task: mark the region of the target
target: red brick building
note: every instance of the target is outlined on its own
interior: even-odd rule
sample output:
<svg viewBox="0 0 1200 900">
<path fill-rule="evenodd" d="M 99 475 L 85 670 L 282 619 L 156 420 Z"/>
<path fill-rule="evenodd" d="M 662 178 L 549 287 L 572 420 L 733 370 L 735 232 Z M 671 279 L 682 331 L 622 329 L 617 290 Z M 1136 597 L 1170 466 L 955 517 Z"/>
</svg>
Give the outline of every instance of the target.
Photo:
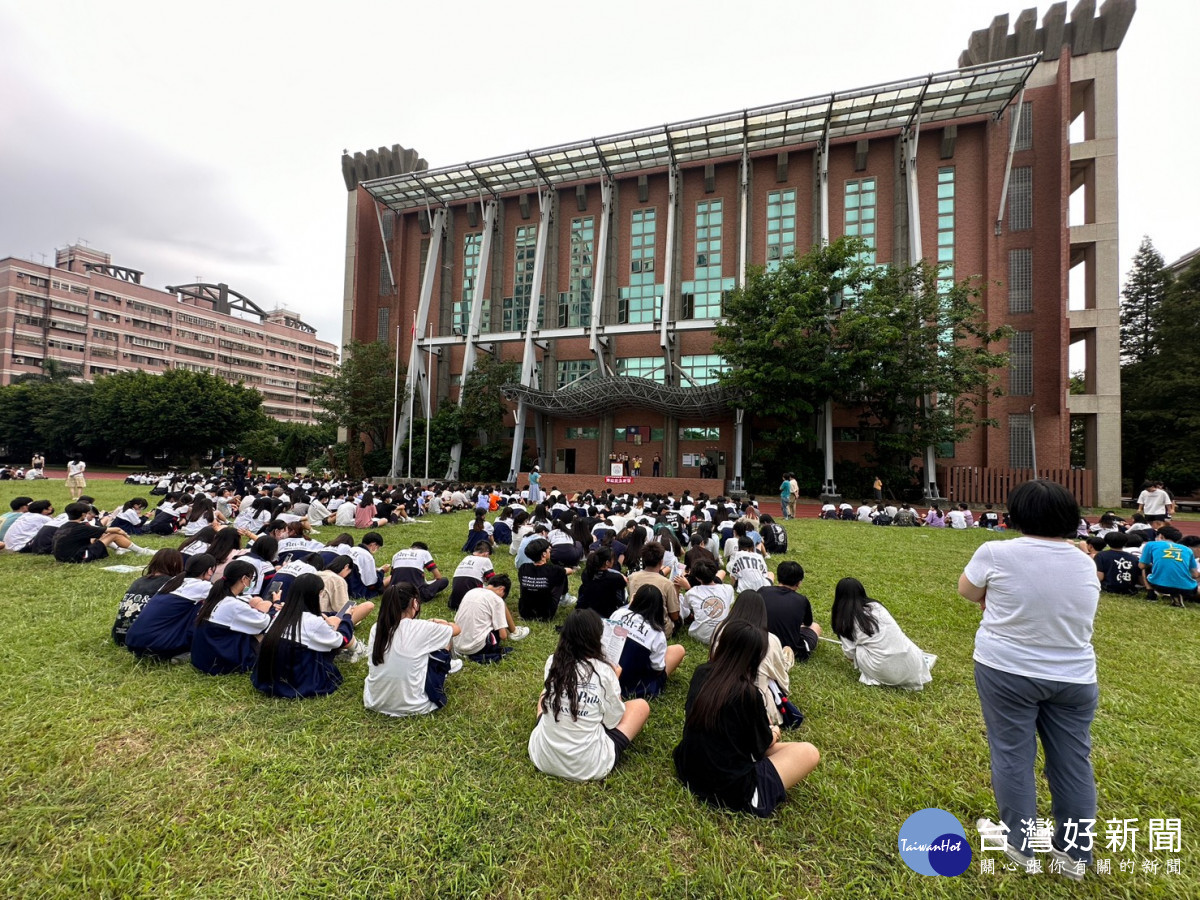
<svg viewBox="0 0 1200 900">
<path fill-rule="evenodd" d="M 515 391 L 511 479 L 518 477 L 522 446 L 553 473 L 607 474 L 611 452 L 640 456 L 646 476 L 657 453 L 665 476 L 697 478 L 703 464 L 730 489 L 742 484 L 742 418 L 718 397 L 711 333 L 725 292 L 743 283 L 747 264 L 764 265 L 847 233 L 869 242 L 875 262 L 904 264 L 922 258 L 947 264 L 953 277 L 981 276 L 988 320 L 1014 328 L 1005 391 L 985 412 L 1001 423 L 924 460 L 944 487 L 952 470 L 1025 469 L 1069 470 L 1072 416 L 1083 427 L 1098 503 L 1114 503 L 1120 492 L 1116 205 L 1116 52 L 1133 15 L 1133 2 L 1109 0 L 1097 17 L 1091 4 L 1080 4 L 1068 23 L 1064 3 L 1051 6 L 1039 28 L 1034 9 L 1021 13 L 1010 33 L 1007 15 L 973 35 L 956 71 L 436 169 L 400 146 L 342 158 L 349 194 L 344 339 L 398 341 L 421 405 L 457 402 L 459 385 L 482 351 L 522 364 L 521 388 Z M 823 416 L 828 476 L 837 459 L 862 460 L 869 438 L 850 409 Z M 1068 395 L 1068 348 L 1078 340 L 1086 350 L 1085 394 Z"/>
</svg>

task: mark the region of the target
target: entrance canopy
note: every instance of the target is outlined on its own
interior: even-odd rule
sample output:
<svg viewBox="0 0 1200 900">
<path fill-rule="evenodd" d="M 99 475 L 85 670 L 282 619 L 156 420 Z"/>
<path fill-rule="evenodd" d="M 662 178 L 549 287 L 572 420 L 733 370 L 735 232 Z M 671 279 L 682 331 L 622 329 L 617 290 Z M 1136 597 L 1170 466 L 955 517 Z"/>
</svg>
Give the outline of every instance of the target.
<svg viewBox="0 0 1200 900">
<path fill-rule="evenodd" d="M 511 401 L 524 403 L 526 407 L 564 419 L 593 417 L 619 409 L 637 408 L 654 410 L 683 419 L 706 418 L 723 414 L 736 404 L 737 394 L 719 385 L 680 387 L 665 385 L 649 379 L 623 376 L 586 377 L 557 391 L 543 391 L 515 383 L 503 385 L 502 392 Z"/>
</svg>

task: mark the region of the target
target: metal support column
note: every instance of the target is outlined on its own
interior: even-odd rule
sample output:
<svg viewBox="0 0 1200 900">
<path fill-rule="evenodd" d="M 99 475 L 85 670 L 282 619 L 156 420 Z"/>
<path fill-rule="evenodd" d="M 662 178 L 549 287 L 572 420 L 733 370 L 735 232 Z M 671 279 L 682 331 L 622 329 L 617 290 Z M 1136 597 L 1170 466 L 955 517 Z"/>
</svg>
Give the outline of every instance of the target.
<svg viewBox="0 0 1200 900">
<path fill-rule="evenodd" d="M 431 410 L 428 378 L 418 346 L 419 339 L 425 335 L 434 280 L 438 269 L 446 222 L 446 209 L 440 208 L 433 214 L 430 233 L 430 239 L 411 341 L 409 366 L 406 374 L 405 387 L 406 396 L 419 389 L 424 393 L 424 409 Z M 411 414 L 411 404 L 405 404 L 393 438 L 392 466 L 388 476 L 393 479 L 399 475 L 399 452 L 403 437 L 407 435 Z"/>
<path fill-rule="evenodd" d="M 737 276 L 737 284 L 740 290 L 746 286 L 746 268 L 748 264 L 748 230 L 750 183 L 750 162 L 747 143 L 744 138 L 740 172 L 740 202 L 739 257 Z M 740 492 L 744 489 L 743 474 L 744 428 L 745 409 L 739 406 L 735 411 L 735 437 L 733 457 L 733 470 L 732 491 Z"/>
<path fill-rule="evenodd" d="M 554 196 L 554 191 L 547 187 L 539 190 L 540 216 L 525 333 L 520 384 L 536 389 L 540 387 L 536 373 L 535 344 L 534 336 L 537 329 L 537 322 L 540 309 L 540 299 L 545 272 L 548 240 Z M 515 483 L 519 473 L 528 415 L 528 411 L 523 400 L 518 402 L 513 445 L 507 482 Z"/>
<path fill-rule="evenodd" d="M 821 495 L 823 501 L 840 498 L 838 493 L 834 475 L 833 440 L 833 401 L 831 397 L 826 399 L 822 409 L 823 429 L 824 480 Z M 818 188 L 820 219 L 820 238 L 822 245 L 828 245 L 830 237 L 828 171 L 829 143 L 828 127 L 818 149 Z"/>
<path fill-rule="evenodd" d="M 664 375 L 669 385 L 674 380 L 671 347 L 672 335 L 669 328 L 670 322 L 671 301 L 673 296 L 674 272 L 676 209 L 678 198 L 679 174 L 677 166 L 672 162 L 668 172 L 668 181 L 669 185 L 666 230 L 664 276 L 664 292 L 659 311 L 659 338 L 664 360 Z"/>
<path fill-rule="evenodd" d="M 482 311 L 485 299 L 485 285 L 488 273 L 498 202 L 493 199 L 484 204 L 484 217 L 477 271 L 472 298 L 460 383 L 458 405 L 463 405 L 467 377 L 473 370 L 478 354 L 478 340 L 481 327 Z M 446 479 L 452 481 L 458 479 L 462 453 L 462 442 L 452 446 Z"/>
<path fill-rule="evenodd" d="M 594 257 L 590 328 L 589 335 L 590 348 L 596 358 L 598 372 L 602 377 L 611 374 L 604 359 L 604 347 L 600 332 L 605 295 L 604 291 L 606 274 L 613 187 L 611 179 L 606 176 L 601 180 L 601 214 L 596 252 Z"/>
</svg>

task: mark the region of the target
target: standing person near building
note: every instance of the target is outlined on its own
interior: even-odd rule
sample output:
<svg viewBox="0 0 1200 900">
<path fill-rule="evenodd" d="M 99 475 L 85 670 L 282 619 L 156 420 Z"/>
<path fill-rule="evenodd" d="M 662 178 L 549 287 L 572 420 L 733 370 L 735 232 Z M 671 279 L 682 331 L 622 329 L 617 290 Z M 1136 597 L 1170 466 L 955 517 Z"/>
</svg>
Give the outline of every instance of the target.
<svg viewBox="0 0 1200 900">
<path fill-rule="evenodd" d="M 540 476 L 540 466 L 534 465 L 529 475 L 529 501 L 530 505 L 537 506 L 541 501 Z"/>
<path fill-rule="evenodd" d="M 1161 481 L 1148 482 L 1143 491 L 1139 494 L 1137 512 L 1145 515 L 1147 521 L 1152 524 L 1165 521 L 1173 515 L 1174 504 L 1169 495 L 1165 490 Z"/>
<path fill-rule="evenodd" d="M 78 501 L 86 487 L 86 480 L 84 474 L 86 470 L 86 465 L 79 454 L 75 454 L 68 464 L 66 482 L 73 502 Z"/>
<path fill-rule="evenodd" d="M 659 477 L 661 473 L 661 455 L 656 452 L 652 460 L 652 477 Z"/>
<path fill-rule="evenodd" d="M 791 491 L 791 473 L 785 472 L 782 477 L 782 481 L 779 488 L 779 494 L 781 502 L 781 513 L 784 520 L 791 518 L 789 511 Z"/>
<path fill-rule="evenodd" d="M 980 606 L 983 616 L 974 642 L 975 680 L 987 732 L 993 788 L 1001 821 L 978 820 L 979 834 L 1002 841 L 1007 858 L 1026 866 L 1033 858 L 1029 824 L 1037 819 L 1036 741 L 1041 740 L 1056 827 L 1048 852 L 1066 876 L 1080 881 L 1093 851 L 1073 839 L 1072 828 L 1097 818 L 1097 795 L 1092 763 L 1090 729 L 1099 702 L 1095 654 L 1091 641 L 1100 590 L 1094 562 L 1071 543 L 1081 514 L 1076 500 L 1064 487 L 1044 479 L 1021 483 L 1008 497 L 1009 516 L 1022 538 L 990 541 L 978 547 L 959 580 L 959 594 Z"/>
<path fill-rule="evenodd" d="M 799 485 L 794 473 L 789 473 L 788 477 L 789 483 L 789 510 L 789 518 L 795 519 L 799 492 Z"/>
<path fill-rule="evenodd" d="M 883 500 L 883 483 L 880 477 L 877 475 L 874 480 L 873 485 L 873 493 L 875 501 L 878 503 Z"/>
<path fill-rule="evenodd" d="M 642 458 L 639 454 L 633 457 L 633 475 L 640 478 L 642 465 Z"/>
</svg>

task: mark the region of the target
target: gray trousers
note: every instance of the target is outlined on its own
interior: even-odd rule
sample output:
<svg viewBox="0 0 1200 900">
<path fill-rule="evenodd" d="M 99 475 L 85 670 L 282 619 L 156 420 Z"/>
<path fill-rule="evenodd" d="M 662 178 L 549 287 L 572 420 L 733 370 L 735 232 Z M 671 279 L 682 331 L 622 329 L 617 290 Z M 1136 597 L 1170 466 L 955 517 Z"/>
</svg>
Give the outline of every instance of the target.
<svg viewBox="0 0 1200 900">
<path fill-rule="evenodd" d="M 1054 847 L 1068 851 L 1072 858 L 1090 864 L 1093 851 L 1086 841 L 1068 831 L 1068 822 L 1073 822 L 1080 835 L 1096 817 L 1097 799 L 1093 768 L 1090 758 L 1090 728 L 1098 702 L 1098 685 L 1047 681 L 1003 672 L 976 662 L 975 679 L 986 727 L 990 754 L 992 784 L 1002 822 L 1009 827 L 1009 844 L 1021 850 L 1023 821 L 1037 818 L 1035 767 L 1037 739 L 1041 738 L 1055 824 Z M 1067 848 L 1068 836 L 1074 840 L 1077 846 Z"/>
</svg>

